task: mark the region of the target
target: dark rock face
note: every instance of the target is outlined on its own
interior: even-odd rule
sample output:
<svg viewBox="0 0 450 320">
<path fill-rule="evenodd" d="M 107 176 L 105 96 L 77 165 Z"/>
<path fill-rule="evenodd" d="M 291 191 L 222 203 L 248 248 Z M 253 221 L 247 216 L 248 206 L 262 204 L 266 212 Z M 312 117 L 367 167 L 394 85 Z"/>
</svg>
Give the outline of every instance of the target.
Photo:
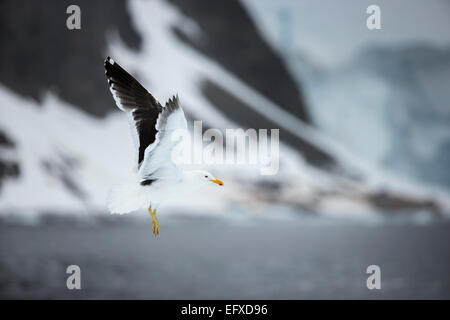
<svg viewBox="0 0 450 320">
<path fill-rule="evenodd" d="M 14 178 L 18 177 L 20 173 L 20 169 L 19 164 L 15 162 L 10 160 L 2 159 L 1 154 L 1 149 L 13 149 L 15 145 L 12 139 L 4 132 L 0 128 L 0 190 L 1 188 L 3 180 L 9 178 Z"/>
<path fill-rule="evenodd" d="M 10 148 L 14 147 L 14 143 L 13 142 L 7 134 L 0 129 L 0 147 L 3 147 Z"/>
<path fill-rule="evenodd" d="M 202 91 L 206 98 L 220 110 L 226 110 L 226 113 L 229 118 L 242 126 L 244 130 L 251 128 L 279 128 L 279 126 L 269 118 L 255 112 L 243 101 L 233 94 L 212 81 L 205 80 L 202 86 Z M 335 163 L 333 158 L 325 151 L 318 148 L 307 141 L 296 136 L 284 129 L 280 128 L 280 139 L 297 149 L 301 151 L 307 162 L 316 166 L 326 169 L 331 169 Z"/>
<path fill-rule="evenodd" d="M 177 28 L 173 30 L 179 39 L 213 59 L 246 83 L 279 105 L 294 116 L 309 123 L 310 119 L 299 88 L 290 75 L 281 59 L 263 39 L 258 32 L 256 27 L 242 5 L 236 0 L 225 1 L 185 0 L 169 0 L 175 5 L 187 16 L 194 20 L 201 29 L 201 39 L 194 39 Z M 227 91 L 220 86 L 220 79 L 206 79 L 203 84 L 202 91 L 206 98 L 219 110 L 229 118 L 245 128 L 278 128 L 279 126 L 270 119 L 253 111 L 238 97 Z M 280 139 L 300 151 L 309 163 L 325 169 L 334 169 L 335 161 L 325 150 L 321 150 L 306 141 L 295 136 L 286 130 L 280 129 Z"/>
<path fill-rule="evenodd" d="M 101 117 L 115 110 L 105 79 L 103 61 L 107 53 L 107 43 L 110 35 L 116 32 L 128 46 L 138 50 L 141 42 L 140 36 L 132 26 L 132 19 L 127 10 L 127 2 L 121 0 L 105 1 L 91 1 L 83 0 L 75 2 L 81 8 L 81 30 L 67 30 L 66 21 L 69 16 L 66 12 L 67 7 L 74 3 L 70 1 L 46 0 L 45 4 L 30 0 L 15 1 L 1 1 L 0 9 L 0 83 L 19 94 L 40 101 L 46 91 L 51 91 L 64 100 L 92 115 Z M 299 89 L 280 58 L 262 38 L 244 7 L 236 0 L 223 1 L 169 0 L 178 8 L 200 26 L 202 33 L 200 41 L 193 39 L 178 29 L 172 30 L 180 39 L 219 63 L 242 80 L 295 116 L 307 122 L 309 118 Z M 243 105 L 238 98 L 222 89 L 218 78 L 216 83 L 205 81 L 203 92 L 210 102 L 226 116 L 243 126 L 277 128 L 270 120 L 246 107 L 238 108 Z M 308 162 L 321 167 L 331 167 L 334 163 L 332 157 L 325 152 L 287 132 L 280 131 L 280 139 L 286 141 L 303 153 Z"/>
<path fill-rule="evenodd" d="M 30 0 L 2 1 L 0 7 L 0 82 L 21 95 L 35 99 L 39 102 L 46 90 L 51 90 L 61 98 L 95 116 L 102 116 L 111 111 L 111 98 L 105 84 L 103 64 L 108 36 L 117 31 L 126 45 L 138 49 L 140 44 L 140 36 L 134 29 L 124 1 L 120 0 L 104 1 L 93 1 L 81 0 L 75 2 L 81 9 L 81 30 L 67 30 L 66 23 L 67 15 L 66 10 L 73 1 L 47 0 L 44 3 Z M 171 0 L 185 14 L 195 20 L 202 30 L 205 37 L 199 44 L 178 30 L 173 31 L 183 40 L 220 63 L 244 81 L 299 118 L 308 121 L 308 115 L 297 86 L 290 76 L 281 60 L 261 37 L 249 16 L 241 4 L 236 0 L 225 1 Z"/>
<path fill-rule="evenodd" d="M 261 37 L 250 17 L 238 0 L 217 1 L 199 0 L 169 0 L 174 4 L 187 16 L 193 19 L 200 26 L 202 33 L 202 38 L 198 41 L 190 38 L 178 29 L 174 30 L 181 40 L 186 42 L 203 53 L 211 57 L 248 84 L 297 117 L 309 123 L 309 117 L 298 86 L 289 74 L 281 59 Z"/>
<path fill-rule="evenodd" d="M 63 154 L 58 154 L 58 156 L 53 159 L 46 159 L 41 162 L 41 164 L 44 169 L 48 174 L 61 181 L 65 188 L 67 189 L 74 195 L 81 200 L 85 200 L 88 196 L 82 188 L 81 188 L 72 174 L 77 169 L 78 165 L 78 159 L 71 158 Z"/>
<path fill-rule="evenodd" d="M 20 174 L 20 169 L 19 164 L 15 162 L 5 161 L 4 161 L 0 159 L 0 191 L 1 189 L 2 183 L 5 179 L 10 178 L 17 178 Z"/>
<path fill-rule="evenodd" d="M 81 30 L 69 30 L 66 26 L 66 19 L 70 16 L 65 11 L 74 1 L 48 0 L 44 1 L 23 0 L 19 1 L 0 1 L 0 78 L 0 82 L 19 94 L 39 101 L 47 90 L 51 90 L 63 99 L 89 113 L 96 116 L 102 116 L 111 111 L 112 100 L 108 91 L 104 75 L 103 64 L 106 51 L 107 37 L 117 31 L 122 40 L 132 48 L 139 48 L 140 37 L 132 27 L 131 20 L 126 7 L 126 2 L 121 0 L 102 1 L 77 0 L 76 4 L 81 8 Z"/>
</svg>

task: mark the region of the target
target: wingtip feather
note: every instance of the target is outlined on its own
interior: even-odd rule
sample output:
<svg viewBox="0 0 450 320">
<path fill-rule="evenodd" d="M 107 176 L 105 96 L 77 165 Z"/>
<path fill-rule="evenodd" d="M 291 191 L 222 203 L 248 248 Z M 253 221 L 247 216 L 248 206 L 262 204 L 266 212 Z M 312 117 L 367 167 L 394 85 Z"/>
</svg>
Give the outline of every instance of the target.
<svg viewBox="0 0 450 320">
<path fill-rule="evenodd" d="M 109 56 L 107 56 L 107 58 L 105 60 L 105 65 L 109 63 L 109 64 L 114 65 L 115 61 Z"/>
</svg>

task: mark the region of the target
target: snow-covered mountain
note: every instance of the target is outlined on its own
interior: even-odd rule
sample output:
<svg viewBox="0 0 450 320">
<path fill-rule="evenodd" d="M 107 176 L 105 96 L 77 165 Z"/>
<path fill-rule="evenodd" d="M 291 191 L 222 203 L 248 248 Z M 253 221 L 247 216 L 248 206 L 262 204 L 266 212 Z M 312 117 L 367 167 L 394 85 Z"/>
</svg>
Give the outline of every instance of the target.
<svg viewBox="0 0 450 320">
<path fill-rule="evenodd" d="M 276 176 L 260 176 L 256 167 L 215 165 L 210 168 L 227 183 L 223 190 L 210 190 L 191 198 L 188 202 L 168 204 L 172 211 L 218 213 L 237 207 L 246 212 L 264 212 L 273 205 L 299 207 L 313 212 L 358 214 L 371 213 L 373 209 L 392 210 L 426 210 L 438 213 L 448 213 L 449 203 L 447 190 L 436 187 L 426 187 L 396 174 L 397 166 L 392 166 L 390 171 L 369 157 L 377 157 L 379 150 L 386 147 L 381 140 L 373 141 L 373 148 L 368 148 L 368 157 L 330 129 L 339 125 L 339 119 L 330 115 L 345 103 L 345 96 L 337 93 L 354 89 L 354 82 L 363 87 L 376 84 L 378 68 L 363 71 L 359 78 L 345 68 L 324 80 L 319 75 L 305 72 L 304 87 L 292 75 L 297 69 L 284 61 L 260 34 L 246 8 L 238 1 L 217 2 L 170 0 L 137 1 L 119 1 L 97 2 L 79 1 L 83 17 L 81 31 L 68 31 L 60 14 L 69 4 L 57 0 L 44 9 L 30 0 L 26 11 L 16 2 L 2 2 L 0 10 L 2 50 L 0 54 L 0 213 L 9 213 L 14 211 L 63 213 L 104 211 L 107 193 L 110 186 L 125 179 L 132 165 L 133 155 L 127 120 L 116 108 L 107 88 L 103 70 L 103 57 L 110 55 L 139 79 L 158 100 L 165 101 L 175 93 L 179 94 L 184 109 L 190 121 L 202 119 L 206 128 L 280 128 L 280 170 Z M 371 114 L 348 109 L 347 115 L 370 120 Z M 377 124 L 367 121 L 368 131 L 375 132 Z M 365 134 L 356 125 L 352 134 Z"/>
</svg>

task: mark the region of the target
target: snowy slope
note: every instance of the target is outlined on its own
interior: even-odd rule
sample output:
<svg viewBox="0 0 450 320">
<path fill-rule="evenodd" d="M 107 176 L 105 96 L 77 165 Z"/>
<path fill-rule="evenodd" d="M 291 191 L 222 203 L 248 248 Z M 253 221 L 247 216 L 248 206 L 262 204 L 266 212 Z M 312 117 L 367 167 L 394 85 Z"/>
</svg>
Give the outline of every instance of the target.
<svg viewBox="0 0 450 320">
<path fill-rule="evenodd" d="M 236 127 L 236 123 L 231 123 L 219 113 L 215 112 L 214 106 L 206 101 L 199 90 L 202 79 L 219 79 L 222 86 L 240 97 L 256 112 L 268 116 L 280 127 L 310 142 L 317 147 L 330 152 L 345 167 L 365 177 L 364 185 L 372 191 L 384 190 L 408 194 L 421 195 L 426 199 L 432 194 L 438 195 L 439 201 L 446 204 L 448 200 L 448 191 L 428 186 L 422 187 L 418 184 L 396 175 L 371 162 L 366 161 L 355 153 L 351 153 L 341 144 L 295 118 L 235 77 L 216 63 L 179 41 L 171 31 L 176 26 L 194 37 L 201 37 L 201 31 L 195 22 L 182 15 L 177 9 L 163 1 L 145 2 L 130 2 L 130 11 L 134 13 L 136 26 L 143 34 L 143 50 L 137 54 L 128 50 L 116 41 L 111 48 L 113 53 L 124 60 L 125 64 L 133 66 L 141 71 L 144 77 L 149 76 L 147 82 L 153 86 L 158 97 L 169 97 L 172 93 L 166 89 L 176 87 L 181 96 L 187 95 L 183 100 L 188 112 L 217 128 Z M 304 175 L 317 177 L 316 171 L 302 162 L 295 168 L 291 168 L 284 176 L 282 172 L 276 177 L 281 181 L 294 172 L 312 172 Z M 332 179 L 326 179 L 326 184 L 319 184 L 318 188 L 331 188 L 336 187 L 336 182 Z M 283 155 L 286 162 L 295 157 L 289 147 L 283 146 L 286 150 Z M 159 12 L 158 16 L 153 19 L 147 19 L 146 12 Z M 163 44 L 156 50 L 152 50 L 151 43 Z M 362 114 L 354 112 L 358 117 Z M 365 114 L 364 118 L 372 118 Z M 183 73 L 183 77 L 176 76 Z"/>
<path fill-rule="evenodd" d="M 356 156 L 325 134 L 289 114 L 283 108 L 252 88 L 221 65 L 180 40 L 173 32 L 174 27 L 180 28 L 191 37 L 201 37 L 202 30 L 174 6 L 164 1 L 129 1 L 129 10 L 136 28 L 142 37 L 142 44 L 139 51 L 129 49 L 116 34 L 112 33 L 105 56 L 109 55 L 141 80 L 159 101 L 165 101 L 175 93 L 179 94 L 182 105 L 191 119 L 202 119 L 207 126 L 221 129 L 239 127 L 239 123 L 229 119 L 225 110 L 219 110 L 205 97 L 201 87 L 206 79 L 218 81 L 222 87 L 236 95 L 249 106 L 252 112 L 271 119 L 274 125 L 331 154 L 338 162 L 337 172 L 323 170 L 310 165 L 300 151 L 283 142 L 280 146 L 280 171 L 276 176 L 259 176 L 257 166 L 229 166 L 211 165 L 208 169 L 225 182 L 226 187 L 221 190 L 212 189 L 182 202 L 175 202 L 166 205 L 166 212 L 221 214 L 230 208 L 238 207 L 247 212 L 267 212 L 271 205 L 285 205 L 305 208 L 314 212 L 357 214 L 373 214 L 380 192 L 392 195 L 395 201 L 406 202 L 410 208 L 427 209 L 448 212 L 448 195 L 445 191 L 421 186 L 399 178 Z M 105 211 L 105 201 L 110 186 L 125 179 L 131 169 L 133 158 L 132 142 L 126 118 L 122 113 L 113 113 L 104 118 L 94 118 L 50 93 L 46 94 L 41 104 L 13 93 L 4 87 L 0 88 L 0 127 L 14 142 L 14 150 L 0 149 L 0 159 L 8 158 L 18 162 L 21 172 L 19 177 L 5 180 L 0 191 L 0 213 L 5 214 L 18 211 L 33 214 L 37 212 L 50 212 L 57 213 L 74 212 L 86 214 Z M 148 12 L 156 13 L 149 19 Z M 115 108 L 111 97 L 111 108 Z"/>
</svg>

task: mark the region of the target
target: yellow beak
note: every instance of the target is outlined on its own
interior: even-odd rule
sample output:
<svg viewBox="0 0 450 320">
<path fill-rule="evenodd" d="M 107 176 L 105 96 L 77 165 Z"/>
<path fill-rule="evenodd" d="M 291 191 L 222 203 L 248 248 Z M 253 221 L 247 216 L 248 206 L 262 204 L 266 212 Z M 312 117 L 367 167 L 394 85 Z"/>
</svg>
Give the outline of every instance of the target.
<svg viewBox="0 0 450 320">
<path fill-rule="evenodd" d="M 210 181 L 219 185 L 219 186 L 223 186 L 224 184 L 221 180 L 217 179 L 213 180 L 210 180 Z"/>
</svg>

